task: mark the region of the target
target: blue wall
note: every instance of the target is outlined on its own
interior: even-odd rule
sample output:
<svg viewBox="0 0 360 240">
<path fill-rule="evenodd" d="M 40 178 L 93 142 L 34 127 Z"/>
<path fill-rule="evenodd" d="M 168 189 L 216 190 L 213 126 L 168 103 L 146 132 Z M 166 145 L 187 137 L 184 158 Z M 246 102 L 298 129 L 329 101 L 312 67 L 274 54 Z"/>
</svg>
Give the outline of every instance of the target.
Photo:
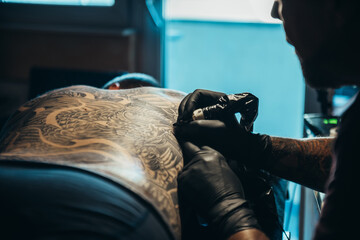
<svg viewBox="0 0 360 240">
<path fill-rule="evenodd" d="M 250 92 L 260 98 L 259 116 L 255 124 L 255 131 L 279 136 L 294 137 L 302 137 L 304 101 L 305 87 L 299 62 L 292 47 L 285 40 L 285 35 L 281 25 L 275 24 L 200 22 L 194 21 L 169 21 L 166 27 L 165 62 L 165 87 L 180 90 L 188 93 L 200 88 L 229 93 Z"/>
</svg>

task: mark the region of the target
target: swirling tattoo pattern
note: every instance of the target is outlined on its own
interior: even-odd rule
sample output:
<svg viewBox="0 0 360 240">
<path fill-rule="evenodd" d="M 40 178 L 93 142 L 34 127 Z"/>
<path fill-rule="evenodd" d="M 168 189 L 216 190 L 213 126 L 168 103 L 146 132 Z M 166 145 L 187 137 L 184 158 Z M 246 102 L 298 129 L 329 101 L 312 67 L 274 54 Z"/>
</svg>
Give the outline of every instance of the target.
<svg viewBox="0 0 360 240">
<path fill-rule="evenodd" d="M 6 159 L 35 161 L 67 165 L 92 171 L 112 179 L 127 187 L 153 205 L 168 224 L 176 237 L 180 239 L 180 221 L 177 194 L 177 176 L 183 165 L 182 153 L 177 141 L 173 134 L 172 124 L 176 121 L 178 105 L 184 96 L 181 92 L 157 88 L 148 87 L 114 91 L 104 90 L 86 86 L 74 86 L 49 92 L 26 103 L 15 112 L 4 127 L 0 137 L 0 159 Z"/>
<path fill-rule="evenodd" d="M 277 163 L 271 171 L 274 175 L 290 180 L 321 192 L 325 191 L 326 183 L 330 173 L 332 162 L 332 146 L 335 138 L 326 138 L 300 139 L 293 139 L 277 137 L 272 137 L 272 150 L 273 158 L 276 159 Z"/>
</svg>

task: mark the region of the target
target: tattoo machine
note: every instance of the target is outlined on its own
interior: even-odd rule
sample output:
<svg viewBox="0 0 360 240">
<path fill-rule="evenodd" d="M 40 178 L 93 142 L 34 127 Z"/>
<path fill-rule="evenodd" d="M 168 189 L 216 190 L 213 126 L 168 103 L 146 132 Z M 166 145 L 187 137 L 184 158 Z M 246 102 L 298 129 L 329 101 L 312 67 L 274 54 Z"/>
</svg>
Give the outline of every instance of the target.
<svg viewBox="0 0 360 240">
<path fill-rule="evenodd" d="M 250 93 L 240 93 L 238 94 L 234 94 L 222 96 L 215 105 L 210 106 L 203 108 L 197 109 L 193 112 L 192 119 L 195 120 L 200 120 L 202 119 L 209 120 L 213 119 L 224 120 L 228 119 L 233 116 L 237 113 L 240 113 L 241 117 L 240 122 L 240 126 L 244 127 L 246 131 L 253 131 L 253 124 L 257 116 L 258 112 L 258 98 Z"/>
</svg>

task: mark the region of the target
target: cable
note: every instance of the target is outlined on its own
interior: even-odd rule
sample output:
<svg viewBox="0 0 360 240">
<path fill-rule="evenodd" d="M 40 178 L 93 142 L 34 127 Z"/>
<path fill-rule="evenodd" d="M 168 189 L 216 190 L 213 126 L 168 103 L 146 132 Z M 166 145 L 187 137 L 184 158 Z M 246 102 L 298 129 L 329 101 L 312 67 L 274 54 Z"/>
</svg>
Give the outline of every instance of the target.
<svg viewBox="0 0 360 240">
<path fill-rule="evenodd" d="M 153 21 L 157 28 L 161 29 L 164 25 L 164 21 L 163 19 L 158 12 L 154 4 L 154 0 L 146 0 L 145 2 L 149 13 Z"/>
<path fill-rule="evenodd" d="M 295 197 L 298 184 L 295 184 L 293 191 L 292 199 L 290 200 L 290 204 L 288 214 L 288 218 L 286 219 L 285 228 L 284 227 L 283 231 L 288 240 L 290 240 L 290 239 L 287 235 L 285 231 L 285 229 L 289 230 L 289 227 L 291 215 L 294 203 L 294 201 Z"/>
</svg>

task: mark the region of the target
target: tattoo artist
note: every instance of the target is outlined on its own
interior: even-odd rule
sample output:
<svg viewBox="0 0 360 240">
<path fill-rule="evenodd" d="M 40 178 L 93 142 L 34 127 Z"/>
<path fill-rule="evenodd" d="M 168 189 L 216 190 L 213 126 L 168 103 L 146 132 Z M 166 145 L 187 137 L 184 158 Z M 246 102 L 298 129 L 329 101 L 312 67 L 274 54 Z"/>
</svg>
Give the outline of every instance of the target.
<svg viewBox="0 0 360 240">
<path fill-rule="evenodd" d="M 251 133 L 239 128 L 234 128 L 220 120 L 200 120 L 190 121 L 194 110 L 215 104 L 224 93 L 202 90 L 197 90 L 183 99 L 180 105 L 178 122 L 182 123 L 175 126 L 175 133 L 182 145 L 185 162 L 185 166 L 178 179 L 179 193 L 207 222 L 220 239 L 268 239 L 259 225 L 257 219 L 245 198 L 242 183 L 227 164 L 226 158 L 234 159 L 252 168 L 265 170 L 272 174 L 325 193 L 326 195 L 320 218 L 313 236 L 314 240 L 327 239 L 357 239 L 359 234 L 355 228 L 356 215 L 349 219 L 349 213 L 359 213 L 359 205 L 354 203 L 355 191 L 359 185 L 359 178 L 355 179 L 352 169 L 358 169 L 360 143 L 357 139 L 360 134 L 360 97 L 357 98 L 343 115 L 336 138 L 291 139 Z M 275 0 L 271 14 L 282 21 L 287 41 L 294 47 L 301 64 L 306 83 L 315 88 L 336 88 L 347 85 L 360 85 L 360 46 L 359 21 L 360 0 Z"/>
</svg>

